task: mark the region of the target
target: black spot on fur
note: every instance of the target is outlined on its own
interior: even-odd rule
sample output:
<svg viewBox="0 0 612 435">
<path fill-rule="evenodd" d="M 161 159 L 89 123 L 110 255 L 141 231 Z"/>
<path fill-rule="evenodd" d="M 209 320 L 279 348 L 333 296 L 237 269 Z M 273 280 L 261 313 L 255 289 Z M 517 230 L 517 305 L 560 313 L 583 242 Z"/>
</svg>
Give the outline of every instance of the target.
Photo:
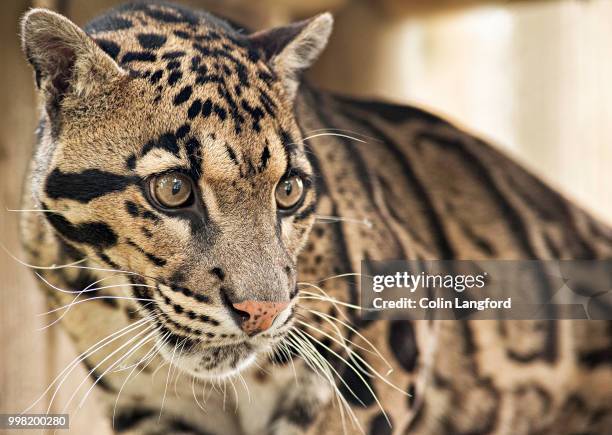
<svg viewBox="0 0 612 435">
<path fill-rule="evenodd" d="M 199 99 L 195 99 L 188 110 L 188 117 L 189 119 L 193 119 L 200 113 L 202 106 L 201 100 Z"/>
<path fill-rule="evenodd" d="M 199 141 L 195 138 L 190 138 L 185 145 L 190 165 L 192 178 L 195 180 L 199 179 L 201 174 L 200 170 L 202 162 L 201 151 L 201 145 Z"/>
<path fill-rule="evenodd" d="M 190 129 L 190 125 L 188 124 L 183 124 L 182 126 L 178 128 L 175 134 L 177 139 L 181 139 L 187 135 L 189 133 Z"/>
<path fill-rule="evenodd" d="M 180 105 L 187 101 L 190 97 L 192 93 L 192 87 L 190 86 L 185 86 L 175 97 L 172 103 L 176 106 Z"/>
<path fill-rule="evenodd" d="M 169 432 L 167 433 L 180 433 L 184 434 L 205 435 L 212 435 L 208 432 L 203 432 L 200 428 L 193 425 L 181 419 L 175 417 L 170 420 L 168 424 L 168 428 Z"/>
<path fill-rule="evenodd" d="M 145 155 L 154 148 L 158 148 L 163 149 L 175 155 L 178 155 L 179 149 L 176 136 L 172 133 L 166 133 L 161 136 L 156 140 L 148 141 L 144 146 L 142 150 L 142 155 Z"/>
<path fill-rule="evenodd" d="M 249 60 L 253 63 L 255 63 L 259 60 L 261 56 L 259 51 L 252 48 L 248 49 L 248 56 Z"/>
<path fill-rule="evenodd" d="M 266 144 L 262 152 L 261 158 L 261 162 L 259 168 L 260 171 L 263 171 L 267 167 L 270 156 L 270 153 L 269 148 Z"/>
<path fill-rule="evenodd" d="M 128 177 L 98 170 L 99 169 L 89 169 L 79 173 L 63 173 L 57 167 L 47 178 L 45 186 L 45 192 L 48 197 L 55 199 L 65 198 L 77 201 L 81 203 L 86 203 L 101 196 L 114 192 L 122 191 L 138 180 L 134 177 Z"/>
<path fill-rule="evenodd" d="M 106 248 L 115 245 L 117 241 L 117 236 L 107 223 L 101 222 L 89 222 L 77 224 L 73 224 L 62 215 L 52 212 L 48 212 L 43 214 L 55 230 L 62 236 L 71 241 L 78 243 L 87 244 L 95 247 Z M 43 204 L 43 209 L 48 210 L 48 208 Z"/>
<path fill-rule="evenodd" d="M 339 390 L 348 402 L 356 406 L 367 407 L 371 406 L 376 402 L 375 397 L 376 393 L 372 378 L 369 374 L 367 370 L 359 360 L 355 358 L 351 363 L 351 366 L 344 364 L 341 372 L 344 383 L 339 384 Z M 371 391 L 375 392 L 373 395 Z"/>
<path fill-rule="evenodd" d="M 228 154 L 229 157 L 235 165 L 239 166 L 239 162 L 235 153 L 233 149 L 227 143 L 226 145 L 226 150 Z"/>
<path fill-rule="evenodd" d="M 241 103 L 242 108 L 250 115 L 253 121 L 252 124 L 253 131 L 260 132 L 261 128 L 260 125 L 260 120 L 265 117 L 265 112 L 259 107 L 252 107 L 246 100 L 242 100 Z"/>
<path fill-rule="evenodd" d="M 82 361 L 83 365 L 86 367 L 88 374 L 93 380 L 96 386 L 109 393 L 115 393 L 116 391 L 111 385 L 111 384 L 107 382 L 95 368 L 95 367 L 87 358 L 83 358 Z"/>
<path fill-rule="evenodd" d="M 190 37 L 190 35 L 186 32 L 180 30 L 176 30 L 172 33 L 178 37 L 182 39 L 189 39 Z"/>
<path fill-rule="evenodd" d="M 215 268 L 211 269 L 210 273 L 214 275 L 221 281 L 223 281 L 225 278 L 225 274 L 223 270 L 219 267 L 213 267 Z"/>
<path fill-rule="evenodd" d="M 137 35 L 137 38 L 141 46 L 145 49 L 158 49 L 164 45 L 166 41 L 166 36 L 159 34 L 146 34 L 142 33 Z"/>
<path fill-rule="evenodd" d="M 145 237 L 150 238 L 153 236 L 153 233 L 145 227 L 141 227 L 141 231 Z"/>
<path fill-rule="evenodd" d="M 148 52 L 128 52 L 121 58 L 121 63 L 126 63 L 138 61 L 145 62 L 152 62 L 156 61 L 156 55 L 152 53 Z"/>
<path fill-rule="evenodd" d="M 416 400 L 416 392 L 415 383 L 411 382 L 408 387 L 407 391 L 408 395 L 407 399 L 409 408 L 413 408 Z"/>
<path fill-rule="evenodd" d="M 305 429 L 309 427 L 314 421 L 316 416 L 314 412 L 316 411 L 307 405 L 309 404 L 297 402 L 293 404 L 291 408 L 278 417 L 283 417 L 287 420 L 300 428 Z"/>
<path fill-rule="evenodd" d="M 139 216 L 139 209 L 138 205 L 131 201 L 127 201 L 126 200 L 125 205 L 127 211 L 130 215 L 135 217 Z"/>
<path fill-rule="evenodd" d="M 166 264 L 166 260 L 165 260 L 145 251 L 144 249 L 135 243 L 130 239 L 127 239 L 127 243 L 131 246 L 138 250 L 141 254 L 145 255 L 149 260 L 157 266 L 160 267 L 164 266 Z"/>
<path fill-rule="evenodd" d="M 157 215 L 152 212 L 148 210 L 145 210 L 142 214 L 142 218 L 153 221 L 154 222 L 158 222 L 160 219 Z"/>
<path fill-rule="evenodd" d="M 175 70 L 179 68 L 181 64 L 180 61 L 174 60 L 167 63 L 169 64 L 166 65 L 166 69 L 170 71 Z"/>
<path fill-rule="evenodd" d="M 162 71 L 161 69 L 156 71 L 150 76 L 149 81 L 153 84 L 155 84 L 159 82 L 163 75 L 163 69 Z"/>
<path fill-rule="evenodd" d="M 200 56 L 195 56 L 191 58 L 191 63 L 190 68 L 192 72 L 197 72 L 200 66 L 200 63 L 202 59 Z M 205 72 L 206 71 L 202 72 L 205 73 Z"/>
<path fill-rule="evenodd" d="M 119 45 L 114 42 L 108 40 L 102 39 L 96 39 L 95 41 L 100 48 L 112 58 L 116 60 L 118 55 L 120 51 L 120 49 Z"/>
<path fill-rule="evenodd" d="M 115 269 L 120 269 L 119 265 L 118 265 L 109 258 L 105 253 L 98 251 L 96 253 L 99 259 L 106 264 Z"/>
<path fill-rule="evenodd" d="M 418 349 L 413 325 L 411 321 L 405 320 L 390 321 L 389 328 L 389 335 L 388 339 L 390 348 L 396 359 L 405 370 L 411 372 L 415 369 L 418 359 L 419 350 Z"/>
<path fill-rule="evenodd" d="M 392 435 L 392 427 L 387 421 L 383 413 L 381 412 L 374 416 L 371 420 L 369 426 L 369 435 Z"/>
<path fill-rule="evenodd" d="M 288 154 L 290 154 L 295 150 L 296 146 L 296 145 L 293 139 L 290 134 L 286 131 L 281 129 L 280 133 L 281 139 L 283 146 Z"/>
<path fill-rule="evenodd" d="M 202 106 L 202 114 L 204 117 L 208 117 L 211 115 L 213 104 L 210 98 L 208 98 L 204 103 Z"/>
<path fill-rule="evenodd" d="M 214 105 L 214 111 L 221 121 L 225 121 L 227 114 L 226 110 L 222 107 L 218 105 Z"/>
<path fill-rule="evenodd" d="M 186 53 L 183 51 L 172 51 L 170 52 L 165 53 L 162 55 L 162 59 L 167 60 L 171 60 L 183 57 Z"/>
<path fill-rule="evenodd" d="M 126 167 L 131 170 L 134 170 L 136 166 L 136 156 L 133 154 L 131 154 L 126 160 Z"/>
<path fill-rule="evenodd" d="M 168 78 L 168 85 L 170 86 L 174 86 L 182 77 L 182 73 L 179 71 L 173 71 Z"/>
<path fill-rule="evenodd" d="M 259 71 L 258 73 L 258 77 L 269 87 L 271 87 L 275 80 L 273 75 L 267 72 L 263 71 Z"/>
<path fill-rule="evenodd" d="M 235 70 L 240 82 L 240 86 L 248 87 L 249 85 L 247 70 L 246 66 L 245 65 L 240 63 L 235 65 Z"/>
<path fill-rule="evenodd" d="M 117 432 L 124 432 L 135 427 L 140 424 L 143 420 L 147 419 L 155 415 L 153 411 L 145 409 L 124 409 L 126 408 L 118 410 L 117 414 L 113 420 L 113 430 Z"/>
<path fill-rule="evenodd" d="M 612 347 L 603 347 L 596 350 L 592 350 L 580 354 L 579 359 L 580 363 L 591 369 L 595 368 L 602 365 L 612 365 Z"/>
<path fill-rule="evenodd" d="M 186 9 L 174 7 L 172 9 L 176 14 L 171 13 L 167 12 L 157 9 L 152 9 L 148 8 L 144 10 L 145 14 L 154 19 L 162 22 L 171 23 L 185 23 L 189 24 L 194 25 L 198 23 L 197 17 Z"/>
<path fill-rule="evenodd" d="M 88 270 L 84 269 L 79 269 L 76 277 L 71 279 L 65 274 L 62 275 L 63 279 L 65 280 L 68 287 L 72 290 L 81 291 L 87 289 L 87 291 L 82 294 L 82 296 L 89 297 L 94 296 L 100 293 L 96 290 L 91 288 L 92 284 L 97 280 Z M 63 268 L 57 271 L 59 272 L 63 272 Z M 62 243 L 66 246 L 68 246 L 66 242 Z"/>
<path fill-rule="evenodd" d="M 271 116 L 276 116 L 276 112 L 277 106 L 267 93 L 261 89 L 258 90 L 260 91 L 259 100 L 260 102 L 265 111 Z"/>
<path fill-rule="evenodd" d="M 210 303 L 210 300 L 208 296 L 199 293 L 194 295 L 194 297 L 198 302 L 205 303 Z M 200 320 L 204 321 L 206 323 L 211 323 L 210 318 L 207 316 L 200 316 Z M 217 324 L 218 326 L 218 321 Z"/>
</svg>

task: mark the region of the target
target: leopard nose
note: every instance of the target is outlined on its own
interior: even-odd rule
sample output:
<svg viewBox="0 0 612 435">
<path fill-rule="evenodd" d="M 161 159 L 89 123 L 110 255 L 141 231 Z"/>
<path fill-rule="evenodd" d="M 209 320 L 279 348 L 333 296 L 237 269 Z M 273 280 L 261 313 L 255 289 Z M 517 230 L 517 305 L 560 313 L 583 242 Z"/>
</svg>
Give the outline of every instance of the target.
<svg viewBox="0 0 612 435">
<path fill-rule="evenodd" d="M 239 323 L 242 330 L 250 336 L 269 329 L 277 315 L 289 305 L 289 301 L 281 302 L 269 302 L 252 300 L 248 300 L 238 303 L 232 303 L 233 308 L 240 312 L 241 318 Z"/>
</svg>

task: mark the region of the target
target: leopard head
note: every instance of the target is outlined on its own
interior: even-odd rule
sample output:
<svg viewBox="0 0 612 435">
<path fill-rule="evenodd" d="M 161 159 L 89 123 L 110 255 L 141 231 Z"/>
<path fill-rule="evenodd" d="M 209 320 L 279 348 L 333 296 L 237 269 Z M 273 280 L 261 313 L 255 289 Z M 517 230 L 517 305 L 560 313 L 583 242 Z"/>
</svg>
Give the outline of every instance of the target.
<svg viewBox="0 0 612 435">
<path fill-rule="evenodd" d="M 296 301 L 296 261 L 314 220 L 316 193 L 312 170 L 293 111 L 300 73 L 314 61 L 326 44 L 333 23 L 329 13 L 281 28 L 247 34 L 212 16 L 165 4 L 135 3 L 115 10 L 81 29 L 66 18 L 48 10 L 33 9 L 22 19 L 23 49 L 34 71 L 42 105 L 42 126 L 31 189 L 38 205 L 44 210 L 45 226 L 73 251 L 106 268 L 130 273 L 130 295 L 155 325 L 159 350 L 169 360 L 179 345 L 182 350 L 172 363 L 199 377 L 222 377 L 246 367 L 260 353 L 267 351 L 285 336 L 291 325 Z"/>
</svg>

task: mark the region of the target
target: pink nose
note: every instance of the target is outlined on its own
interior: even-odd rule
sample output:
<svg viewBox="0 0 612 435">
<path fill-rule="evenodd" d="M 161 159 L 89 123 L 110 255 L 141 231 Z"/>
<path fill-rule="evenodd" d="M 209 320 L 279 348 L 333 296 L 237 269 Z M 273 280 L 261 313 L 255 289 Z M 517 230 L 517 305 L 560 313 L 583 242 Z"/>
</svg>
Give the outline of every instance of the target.
<svg viewBox="0 0 612 435">
<path fill-rule="evenodd" d="M 249 335 L 253 335 L 266 330 L 269 329 L 277 315 L 288 306 L 289 301 L 283 302 L 268 302 L 252 300 L 232 304 L 235 309 L 244 313 L 245 313 L 240 324 L 242 330 Z"/>
</svg>

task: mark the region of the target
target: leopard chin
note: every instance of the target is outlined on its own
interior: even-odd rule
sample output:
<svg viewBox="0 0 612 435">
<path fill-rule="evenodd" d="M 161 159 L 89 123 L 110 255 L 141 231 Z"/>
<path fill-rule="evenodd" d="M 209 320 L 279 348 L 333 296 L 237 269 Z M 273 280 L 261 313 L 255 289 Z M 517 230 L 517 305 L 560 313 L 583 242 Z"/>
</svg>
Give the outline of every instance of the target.
<svg viewBox="0 0 612 435">
<path fill-rule="evenodd" d="M 270 346 L 257 346 L 248 342 L 243 342 L 213 346 L 208 345 L 204 346 L 199 344 L 191 345 L 174 345 L 157 340 L 156 346 L 164 359 L 173 366 L 199 379 L 206 379 L 223 380 L 231 377 L 250 367 L 256 360 L 258 354 L 263 352 Z"/>
</svg>

